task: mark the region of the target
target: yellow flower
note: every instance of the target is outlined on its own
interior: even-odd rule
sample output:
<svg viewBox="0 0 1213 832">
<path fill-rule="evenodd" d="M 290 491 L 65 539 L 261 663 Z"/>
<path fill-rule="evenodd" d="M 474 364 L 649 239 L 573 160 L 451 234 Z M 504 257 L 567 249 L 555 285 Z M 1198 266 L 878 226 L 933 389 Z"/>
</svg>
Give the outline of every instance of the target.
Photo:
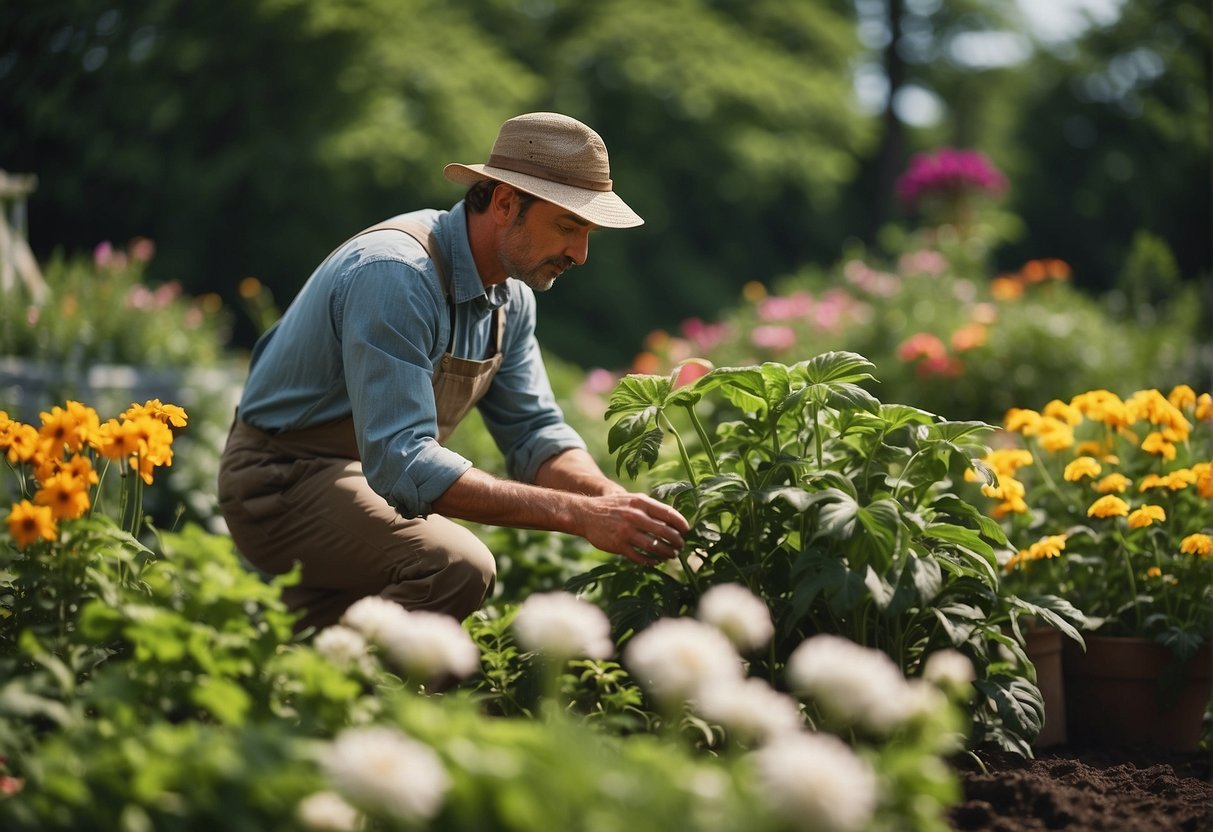
<svg viewBox="0 0 1213 832">
<path fill-rule="evenodd" d="M 158 399 L 150 399 L 143 405 L 132 404 L 121 416 L 121 418 L 132 420 L 147 416 L 156 418 L 165 423 L 175 427 L 184 427 L 187 423 L 188 418 L 184 409 L 176 405 L 163 403 Z"/>
<path fill-rule="evenodd" d="M 1166 487 L 1173 491 L 1179 491 L 1196 482 L 1197 476 L 1193 469 L 1183 468 L 1171 472 L 1164 477 Z"/>
<path fill-rule="evenodd" d="M 8 452 L 7 456 L 10 463 L 15 464 L 32 461 L 40 449 L 41 438 L 38 432 L 33 426 L 21 423 L 14 423 L 13 427 L 7 433 Z"/>
<path fill-rule="evenodd" d="M 1164 476 L 1152 473 L 1146 475 L 1140 482 L 1138 486 L 1139 493 L 1154 488 L 1168 487 L 1169 480 Z"/>
<path fill-rule="evenodd" d="M 1127 406 L 1134 421 L 1140 418 L 1146 418 L 1151 424 L 1172 429 L 1179 437 L 1180 442 L 1190 433 L 1191 426 L 1180 410 L 1158 391 L 1158 390 L 1140 390 L 1129 399 Z"/>
<path fill-rule="evenodd" d="M 1183 539 L 1180 544 L 1180 549 L 1181 553 L 1193 555 L 1203 558 L 1208 557 L 1213 550 L 1213 537 L 1207 534 L 1201 533 L 1197 533 L 1188 536 Z"/>
<path fill-rule="evenodd" d="M 1151 525 L 1155 522 L 1164 522 L 1166 518 L 1166 514 L 1164 508 L 1160 506 L 1151 504 L 1143 506 L 1129 514 L 1127 522 L 1129 527 L 1134 529 L 1147 527 Z"/>
<path fill-rule="evenodd" d="M 1161 577 L 1162 573 L 1161 569 L 1157 566 L 1152 566 L 1148 568 L 1146 573 L 1148 577 Z"/>
<path fill-rule="evenodd" d="M 1019 408 L 1011 408 L 1004 418 L 1004 426 L 1007 431 L 1018 432 L 1025 436 L 1031 436 L 1038 430 L 1042 417 L 1037 411 Z"/>
<path fill-rule="evenodd" d="M 1114 495 L 1106 495 L 1096 500 L 1088 509 L 1087 516 L 1102 518 L 1128 515 L 1129 506 L 1125 501 Z"/>
<path fill-rule="evenodd" d="M 1113 428 L 1126 426 L 1132 422 L 1126 405 L 1118 396 L 1106 390 L 1094 390 L 1074 397 L 1071 401 L 1071 405 L 1077 408 L 1086 418 L 1103 423 Z"/>
<path fill-rule="evenodd" d="M 1076 482 L 1086 477 L 1094 478 L 1100 474 L 1102 469 L 1098 462 L 1094 458 L 1087 456 L 1082 456 L 1070 462 L 1065 468 L 1063 474 L 1065 481 Z"/>
<path fill-rule="evenodd" d="M 1053 452 L 1072 447 L 1074 443 L 1073 429 L 1063 421 L 1050 417 L 1042 417 L 1039 432 L 1039 441 L 1042 447 Z"/>
<path fill-rule="evenodd" d="M 1195 476 L 1195 483 L 1198 495 L 1203 499 L 1213 499 L 1213 482 L 1211 482 L 1211 465 L 1207 462 L 1195 464 L 1191 469 Z"/>
<path fill-rule="evenodd" d="M 23 500 L 12 507 L 7 521 L 9 532 L 20 550 L 40 539 L 52 541 L 57 537 L 57 530 L 52 511 L 49 507 L 36 505 L 27 500 Z"/>
<path fill-rule="evenodd" d="M 1148 434 L 1142 442 L 1140 447 L 1148 453 L 1159 456 L 1169 461 L 1174 459 L 1176 455 L 1176 448 L 1174 444 L 1166 439 L 1162 433 L 1156 431 Z"/>
<path fill-rule="evenodd" d="M 1104 477 L 1093 486 L 1097 492 L 1103 494 L 1114 493 L 1124 493 L 1132 482 L 1123 473 L 1115 472 Z"/>
<path fill-rule="evenodd" d="M 1065 547 L 1067 535 L 1063 534 L 1044 536 L 1029 547 L 1029 557 L 1034 560 L 1059 557 Z"/>
<path fill-rule="evenodd" d="M 1185 384 L 1181 384 L 1174 387 L 1168 395 L 1168 401 L 1177 408 L 1195 407 L 1197 399 L 1195 391 L 1189 386 Z"/>
<path fill-rule="evenodd" d="M 71 411 L 55 406 L 50 412 L 40 412 L 42 425 L 39 431 L 40 435 L 50 443 L 50 455 L 57 456 L 61 455 L 65 448 L 70 452 L 78 452 L 83 445 L 84 439 L 80 425 L 75 414 Z"/>
<path fill-rule="evenodd" d="M 1010 448 L 991 450 L 982 460 L 987 464 L 1000 476 L 1013 476 L 1019 468 L 1033 463 L 1033 458 L 1030 452 L 1023 449 Z M 978 478 L 974 471 L 972 482 Z M 966 478 L 968 478 L 969 471 L 966 471 Z"/>
<path fill-rule="evenodd" d="M 34 501 L 37 505 L 49 507 L 55 519 L 73 519 L 81 517 L 88 511 L 89 505 L 88 485 L 86 481 L 77 479 L 68 474 L 59 474 L 50 478 L 34 495 Z"/>
<path fill-rule="evenodd" d="M 1083 414 L 1077 407 L 1059 400 L 1052 400 L 1043 408 L 1042 413 L 1043 416 L 1057 419 L 1072 427 L 1080 424 L 1083 420 Z"/>
<path fill-rule="evenodd" d="M 1076 456 L 1084 456 L 1102 457 L 1106 452 L 1107 446 L 1102 442 L 1094 440 L 1085 440 L 1076 444 L 1074 450 Z"/>
<path fill-rule="evenodd" d="M 1197 399 L 1194 411 L 1194 417 L 1199 421 L 1204 421 L 1209 419 L 1213 414 L 1213 396 L 1209 393 L 1202 393 Z"/>
<path fill-rule="evenodd" d="M 111 419 L 100 425 L 96 450 L 105 457 L 118 460 L 125 459 L 140 452 L 139 435 L 137 426 L 129 422 L 120 422 L 116 419 Z"/>
</svg>

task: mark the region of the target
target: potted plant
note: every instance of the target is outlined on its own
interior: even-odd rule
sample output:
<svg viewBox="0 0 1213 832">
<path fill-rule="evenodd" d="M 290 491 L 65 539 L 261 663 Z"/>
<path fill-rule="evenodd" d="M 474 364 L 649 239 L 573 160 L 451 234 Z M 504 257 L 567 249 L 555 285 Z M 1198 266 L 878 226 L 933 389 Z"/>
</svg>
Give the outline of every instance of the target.
<svg viewBox="0 0 1213 832">
<path fill-rule="evenodd" d="M 1182 384 L 1165 395 L 1157 389 L 1141 390 L 1124 399 L 1103 389 L 1086 392 L 1066 402 L 1054 400 L 1039 411 L 1015 408 L 1005 416 L 1005 442 L 985 458 L 997 482 L 982 486 L 993 516 L 1001 521 L 1011 545 L 1003 562 L 1002 589 L 1015 594 L 1054 593 L 1070 601 L 1085 617 L 1087 651 L 1068 643 L 1066 658 L 1067 723 L 1075 738 L 1155 742 L 1183 748 L 1195 748 L 1209 696 L 1213 519 L 1210 515 L 1213 411 L 1209 395 Z M 1106 659 L 1128 660 L 1125 667 L 1092 667 Z M 1133 698 L 1119 703 L 1101 698 L 1130 693 Z"/>
</svg>

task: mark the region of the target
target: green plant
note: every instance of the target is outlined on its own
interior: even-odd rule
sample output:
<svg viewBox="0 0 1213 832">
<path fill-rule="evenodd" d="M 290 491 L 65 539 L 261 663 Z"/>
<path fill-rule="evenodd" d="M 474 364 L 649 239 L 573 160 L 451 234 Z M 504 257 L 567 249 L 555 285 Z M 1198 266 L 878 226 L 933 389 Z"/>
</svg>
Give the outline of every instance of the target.
<svg viewBox="0 0 1213 832">
<path fill-rule="evenodd" d="M 954 494 L 952 487 L 988 449 L 981 443 L 991 427 L 979 422 L 949 422 L 910 406 L 883 404 L 859 385 L 871 379 L 872 364 L 857 354 L 834 351 L 790 366 L 779 364 L 715 369 L 689 384 L 677 387 L 678 370 L 669 376 L 627 375 L 609 401 L 610 439 L 619 470 L 634 476 L 651 466 L 656 495 L 678 507 L 693 524 L 676 568 L 639 570 L 610 562 L 571 583 L 572 589 L 595 587 L 622 639 L 662 617 L 685 615 L 709 586 L 737 582 L 768 602 L 776 632 L 766 654 L 751 657 L 757 674 L 776 682 L 791 650 L 813 633 L 833 633 L 886 652 L 907 675 L 916 676 L 932 653 L 953 647 L 965 653 L 976 666 L 980 702 L 972 708 L 974 745 L 993 743 L 1025 753 L 1042 722 L 1039 690 L 999 653 L 1005 647 L 1025 665 L 1019 640 L 1002 626 L 1025 611 L 1069 627 L 1049 607 L 1000 595 L 994 547 L 1006 543 L 1000 526 Z M 672 437 L 677 456 L 662 459 L 665 437 Z"/>
<path fill-rule="evenodd" d="M 1198 395 L 1184 384 L 1165 396 L 1157 389 L 1143 389 L 1124 400 L 1107 390 L 1091 390 L 1066 401 L 1052 401 L 1041 410 L 1012 409 L 1005 420 L 1005 446 L 992 451 L 985 461 L 996 474 L 998 483 L 984 486 L 990 512 L 1004 524 L 1012 550 L 1003 567 L 1004 590 L 1019 594 L 1051 593 L 1063 597 L 1086 616 L 1086 627 L 1100 634 L 1146 636 L 1171 648 L 1181 660 L 1191 656 L 1209 637 L 1213 596 L 1210 554 L 1213 550 L 1213 520 L 1210 513 L 1210 462 L 1213 458 L 1213 413 L 1208 392 Z"/>
</svg>

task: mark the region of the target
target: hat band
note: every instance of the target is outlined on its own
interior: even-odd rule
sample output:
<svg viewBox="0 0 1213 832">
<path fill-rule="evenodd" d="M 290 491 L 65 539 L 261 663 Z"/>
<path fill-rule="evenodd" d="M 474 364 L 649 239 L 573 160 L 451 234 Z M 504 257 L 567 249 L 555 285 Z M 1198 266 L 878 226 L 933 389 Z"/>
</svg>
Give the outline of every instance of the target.
<svg viewBox="0 0 1213 832">
<path fill-rule="evenodd" d="M 608 178 L 604 181 L 586 179 L 561 173 L 545 166 L 514 158 L 501 156 L 494 154 L 489 157 L 487 166 L 494 167 L 534 176 L 558 183 L 589 190 L 608 192 L 612 190 L 612 180 Z"/>
</svg>

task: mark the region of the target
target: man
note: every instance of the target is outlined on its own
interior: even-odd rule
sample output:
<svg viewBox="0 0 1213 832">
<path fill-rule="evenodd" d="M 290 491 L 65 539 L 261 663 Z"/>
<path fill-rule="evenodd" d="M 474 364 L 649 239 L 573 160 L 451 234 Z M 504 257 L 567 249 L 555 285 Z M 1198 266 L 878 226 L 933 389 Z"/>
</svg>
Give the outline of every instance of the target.
<svg viewBox="0 0 1213 832">
<path fill-rule="evenodd" d="M 283 593 L 289 607 L 305 611 L 298 626 L 327 626 L 360 597 L 377 594 L 413 609 L 441 611 L 461 619 L 478 608 L 491 590 L 496 568 L 492 553 L 458 520 L 578 534 L 600 549 L 646 565 L 675 555 L 689 524 L 676 510 L 643 494 L 629 492 L 602 473 L 555 403 L 534 333 L 536 291 L 546 291 L 568 267 L 586 261 L 590 233 L 600 227 L 627 228 L 644 222 L 613 191 L 606 148 L 597 133 L 574 119 L 554 113 L 531 113 L 504 122 L 486 165 L 447 164 L 444 175 L 470 189 L 450 211 L 426 210 L 405 214 L 366 230 L 342 244 L 317 268 L 285 313 L 255 346 L 245 388 L 218 473 L 220 506 L 236 545 L 253 566 L 275 575 L 302 564 L 302 582 Z M 511 480 L 493 477 L 441 444 L 472 406 L 477 406 L 504 457 Z"/>
</svg>

